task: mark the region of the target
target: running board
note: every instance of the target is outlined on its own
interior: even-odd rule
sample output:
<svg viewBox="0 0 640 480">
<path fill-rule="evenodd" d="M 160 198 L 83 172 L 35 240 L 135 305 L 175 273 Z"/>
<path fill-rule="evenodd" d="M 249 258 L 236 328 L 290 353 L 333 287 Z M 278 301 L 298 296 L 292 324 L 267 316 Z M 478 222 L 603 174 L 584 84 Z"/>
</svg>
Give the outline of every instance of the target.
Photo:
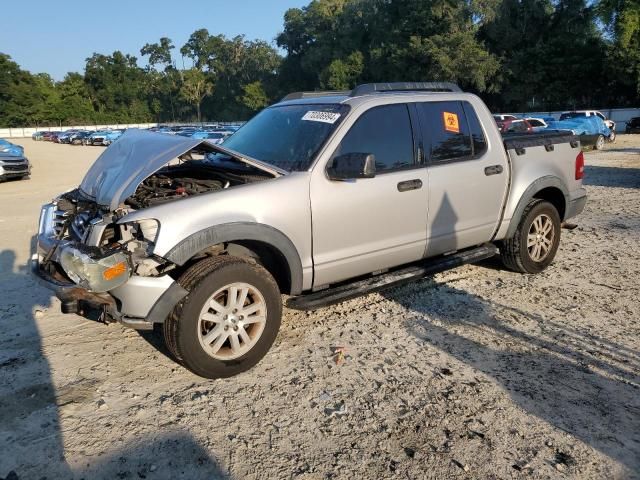
<svg viewBox="0 0 640 480">
<path fill-rule="evenodd" d="M 340 285 L 316 292 L 304 295 L 289 298 L 285 304 L 289 308 L 300 310 L 312 310 L 317 309 L 388 288 L 393 287 L 466 264 L 475 263 L 493 257 L 498 253 L 498 249 L 492 244 L 485 244 L 478 247 L 431 259 L 423 260 L 416 264 L 354 282 Z"/>
</svg>

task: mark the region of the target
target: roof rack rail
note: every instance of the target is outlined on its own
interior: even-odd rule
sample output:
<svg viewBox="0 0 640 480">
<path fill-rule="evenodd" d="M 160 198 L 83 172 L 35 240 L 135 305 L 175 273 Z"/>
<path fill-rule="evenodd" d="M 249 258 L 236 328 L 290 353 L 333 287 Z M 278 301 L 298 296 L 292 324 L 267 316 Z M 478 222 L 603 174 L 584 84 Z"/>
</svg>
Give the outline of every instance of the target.
<svg viewBox="0 0 640 480">
<path fill-rule="evenodd" d="M 392 92 L 413 91 L 436 92 L 462 92 L 459 86 L 450 82 L 395 82 L 391 83 L 372 83 L 359 85 L 353 89 L 349 95 L 351 97 L 359 96 L 379 92 Z"/>
<path fill-rule="evenodd" d="M 280 100 L 283 101 L 294 100 L 306 98 L 312 98 L 328 96 L 336 96 L 340 95 L 345 96 L 349 95 L 349 91 L 302 91 L 298 92 L 293 92 L 287 95 Z"/>
</svg>

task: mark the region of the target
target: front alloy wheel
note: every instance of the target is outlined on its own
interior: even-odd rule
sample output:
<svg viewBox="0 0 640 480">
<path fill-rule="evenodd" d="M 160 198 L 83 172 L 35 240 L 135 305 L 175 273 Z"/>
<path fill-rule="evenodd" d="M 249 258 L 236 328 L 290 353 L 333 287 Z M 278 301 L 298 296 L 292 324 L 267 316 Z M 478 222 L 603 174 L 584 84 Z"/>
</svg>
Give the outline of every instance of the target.
<svg viewBox="0 0 640 480">
<path fill-rule="evenodd" d="M 230 360 L 238 358 L 249 352 L 254 345 L 258 342 L 265 328 L 267 313 L 266 303 L 261 293 L 253 286 L 247 283 L 232 283 L 223 287 L 214 293 L 206 302 L 200 313 L 200 320 L 198 326 L 198 338 L 203 349 L 213 358 L 221 360 Z"/>
<path fill-rule="evenodd" d="M 205 378 L 229 377 L 250 369 L 264 357 L 276 338 L 282 315 L 282 304 L 279 288 L 274 278 L 265 268 L 251 260 L 226 255 L 207 258 L 196 263 L 184 272 L 178 280 L 179 284 L 190 293 L 176 306 L 163 325 L 165 344 L 174 357 L 193 372 Z"/>
<path fill-rule="evenodd" d="M 595 150 L 600 150 L 604 149 L 605 143 L 605 139 L 604 135 L 599 135 L 596 141 L 595 147 L 594 145 Z"/>
</svg>

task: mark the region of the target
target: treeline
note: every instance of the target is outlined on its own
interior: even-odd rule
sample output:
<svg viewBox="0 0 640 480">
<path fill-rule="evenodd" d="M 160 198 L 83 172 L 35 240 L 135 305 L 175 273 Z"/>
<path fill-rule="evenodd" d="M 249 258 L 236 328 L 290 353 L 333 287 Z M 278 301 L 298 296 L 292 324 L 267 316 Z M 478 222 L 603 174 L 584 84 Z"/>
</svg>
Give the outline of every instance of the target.
<svg viewBox="0 0 640 480">
<path fill-rule="evenodd" d="M 640 101 L 640 0 L 314 0 L 306 7 L 286 11 L 283 31 L 276 39 L 279 50 L 265 41 L 211 34 L 205 29 L 196 30 L 185 44 L 177 49 L 169 38 L 144 45 L 139 52 L 149 66 L 141 68 L 136 57 L 116 51 L 110 55 L 96 54 L 86 60 L 85 74 L 69 73 L 57 83 L 48 74 L 32 74 L 22 69 L 8 56 L 0 53 L 0 125 L 162 122 L 197 120 L 243 120 L 291 90 L 348 89 L 359 83 L 378 81 L 450 80 L 482 96 L 493 110 L 514 111 L 637 105 Z"/>
</svg>

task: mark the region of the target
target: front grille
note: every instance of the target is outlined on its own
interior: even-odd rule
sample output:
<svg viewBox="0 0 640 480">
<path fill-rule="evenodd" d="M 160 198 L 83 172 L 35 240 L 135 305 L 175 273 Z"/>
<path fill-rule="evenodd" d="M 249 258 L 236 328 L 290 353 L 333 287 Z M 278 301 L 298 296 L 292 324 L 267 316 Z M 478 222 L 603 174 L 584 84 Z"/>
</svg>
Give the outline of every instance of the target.
<svg viewBox="0 0 640 480">
<path fill-rule="evenodd" d="M 5 171 L 18 172 L 26 172 L 28 168 L 27 164 L 22 164 L 20 165 L 3 165 L 3 167 L 2 167 Z"/>
<path fill-rule="evenodd" d="M 56 237 L 60 238 L 61 232 L 63 231 L 65 222 L 67 221 L 67 217 L 69 216 L 69 212 L 67 212 L 60 210 L 55 210 L 53 216 L 53 230 Z M 68 234 L 66 234 L 63 238 L 68 238 Z"/>
</svg>

